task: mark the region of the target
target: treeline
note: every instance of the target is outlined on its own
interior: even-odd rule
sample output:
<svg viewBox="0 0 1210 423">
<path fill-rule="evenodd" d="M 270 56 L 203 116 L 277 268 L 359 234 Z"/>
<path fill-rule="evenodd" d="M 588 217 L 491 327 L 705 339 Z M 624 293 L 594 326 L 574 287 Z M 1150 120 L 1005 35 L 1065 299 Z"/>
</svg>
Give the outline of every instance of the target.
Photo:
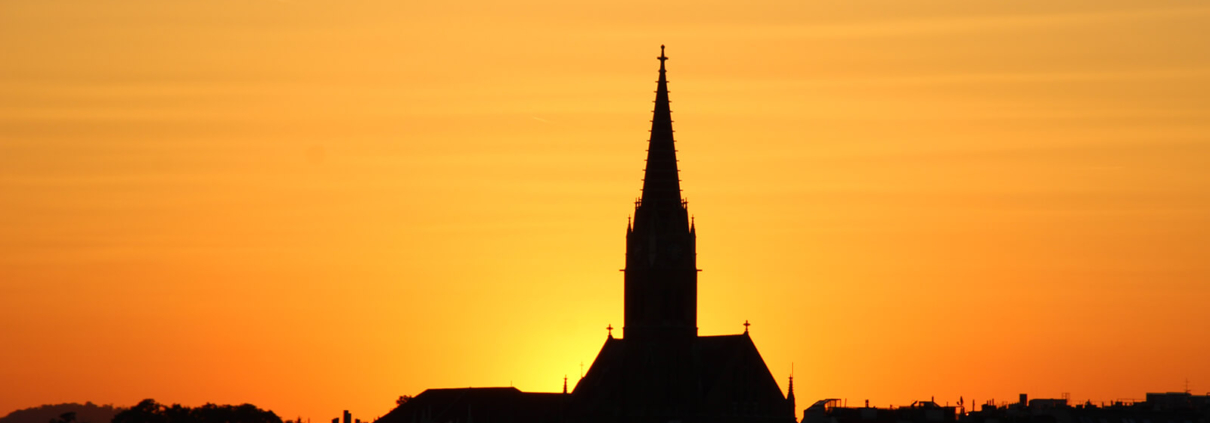
<svg viewBox="0 0 1210 423">
<path fill-rule="evenodd" d="M 90 402 L 82 405 L 74 403 L 66 404 L 46 405 L 15 411 L 0 419 L 0 423 L 284 423 L 273 411 L 262 410 L 251 404 L 235 405 L 224 405 L 208 404 L 198 407 L 187 407 L 176 404 L 169 406 L 158 403 L 152 399 L 147 399 L 128 409 L 116 408 L 111 405 L 98 406 Z"/>
<path fill-rule="evenodd" d="M 158 403 L 151 399 L 146 399 L 135 406 L 121 412 L 114 416 L 111 423 L 282 423 L 281 419 L 271 411 L 262 410 L 251 404 L 245 404 L 236 406 L 209 404 L 194 408 L 186 407 L 176 404 L 169 406 Z"/>
<path fill-rule="evenodd" d="M 88 402 L 84 404 L 74 403 L 50 404 L 13 411 L 0 419 L 0 423 L 47 423 L 53 420 L 63 421 L 69 419 L 76 423 L 108 423 L 123 409 L 112 405 L 99 405 Z"/>
</svg>

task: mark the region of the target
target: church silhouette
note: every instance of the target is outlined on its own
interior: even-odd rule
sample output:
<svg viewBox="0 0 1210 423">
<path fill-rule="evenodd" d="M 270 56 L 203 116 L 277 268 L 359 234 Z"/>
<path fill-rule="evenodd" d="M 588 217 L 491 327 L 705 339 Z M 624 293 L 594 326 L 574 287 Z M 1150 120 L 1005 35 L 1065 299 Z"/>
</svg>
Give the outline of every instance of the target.
<svg viewBox="0 0 1210 423">
<path fill-rule="evenodd" d="M 796 421 L 792 379 L 785 397 L 746 330 L 740 335 L 698 336 L 697 321 L 696 231 L 681 193 L 666 76 L 664 46 L 661 46 L 659 77 L 641 197 L 635 203 L 634 221 L 628 224 L 624 286 L 624 317 L 623 338 L 614 338 L 611 330 L 595 361 L 572 392 L 554 393 L 526 393 L 513 388 L 477 388 L 429 389 L 398 406 L 375 423 L 476 422 L 774 422 L 787 423 Z"/>
</svg>

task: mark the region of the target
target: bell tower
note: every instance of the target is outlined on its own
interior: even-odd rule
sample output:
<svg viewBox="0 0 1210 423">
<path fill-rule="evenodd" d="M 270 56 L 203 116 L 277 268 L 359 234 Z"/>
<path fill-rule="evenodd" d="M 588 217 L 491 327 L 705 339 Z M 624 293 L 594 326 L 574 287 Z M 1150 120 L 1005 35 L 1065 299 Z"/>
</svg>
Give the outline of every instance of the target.
<svg viewBox="0 0 1210 423">
<path fill-rule="evenodd" d="M 682 199 L 666 77 L 664 46 L 661 47 L 659 76 L 641 196 L 636 202 L 633 223 L 627 227 L 627 244 L 624 288 L 625 294 L 624 337 L 628 339 L 647 340 L 691 339 L 696 337 L 697 293 L 696 242 L 695 228 L 689 218 L 686 201 Z"/>
</svg>

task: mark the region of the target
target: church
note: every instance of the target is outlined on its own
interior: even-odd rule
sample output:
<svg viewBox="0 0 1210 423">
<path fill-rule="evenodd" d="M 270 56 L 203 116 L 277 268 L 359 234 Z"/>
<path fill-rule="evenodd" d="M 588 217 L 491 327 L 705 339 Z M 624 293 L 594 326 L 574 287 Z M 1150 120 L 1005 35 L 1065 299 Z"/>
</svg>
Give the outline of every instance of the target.
<svg viewBox="0 0 1210 423">
<path fill-rule="evenodd" d="M 681 193 L 666 74 L 666 56 L 661 45 L 659 76 L 641 196 L 635 203 L 633 221 L 628 224 L 624 276 L 624 324 L 621 338 L 615 338 L 611 331 L 591 367 L 570 393 L 525 393 L 513 388 L 429 389 L 397 407 L 375 423 L 474 422 L 773 422 L 788 423 L 796 421 L 792 379 L 785 397 L 748 334 L 699 337 L 697 325 L 697 290 L 696 231 Z"/>
</svg>

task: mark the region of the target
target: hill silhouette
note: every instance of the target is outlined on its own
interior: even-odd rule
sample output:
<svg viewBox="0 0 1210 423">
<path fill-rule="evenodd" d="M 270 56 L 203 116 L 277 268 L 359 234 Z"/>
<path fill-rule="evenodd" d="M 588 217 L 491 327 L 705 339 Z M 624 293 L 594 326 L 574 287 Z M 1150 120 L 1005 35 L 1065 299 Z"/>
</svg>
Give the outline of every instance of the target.
<svg viewBox="0 0 1210 423">
<path fill-rule="evenodd" d="M 124 408 L 107 405 L 97 405 L 90 402 L 84 404 L 74 403 L 50 404 L 13 411 L 0 419 L 0 423 L 48 423 L 53 420 L 62 420 L 65 414 L 74 413 L 74 423 L 110 423 L 115 415 L 121 412 Z"/>
</svg>

